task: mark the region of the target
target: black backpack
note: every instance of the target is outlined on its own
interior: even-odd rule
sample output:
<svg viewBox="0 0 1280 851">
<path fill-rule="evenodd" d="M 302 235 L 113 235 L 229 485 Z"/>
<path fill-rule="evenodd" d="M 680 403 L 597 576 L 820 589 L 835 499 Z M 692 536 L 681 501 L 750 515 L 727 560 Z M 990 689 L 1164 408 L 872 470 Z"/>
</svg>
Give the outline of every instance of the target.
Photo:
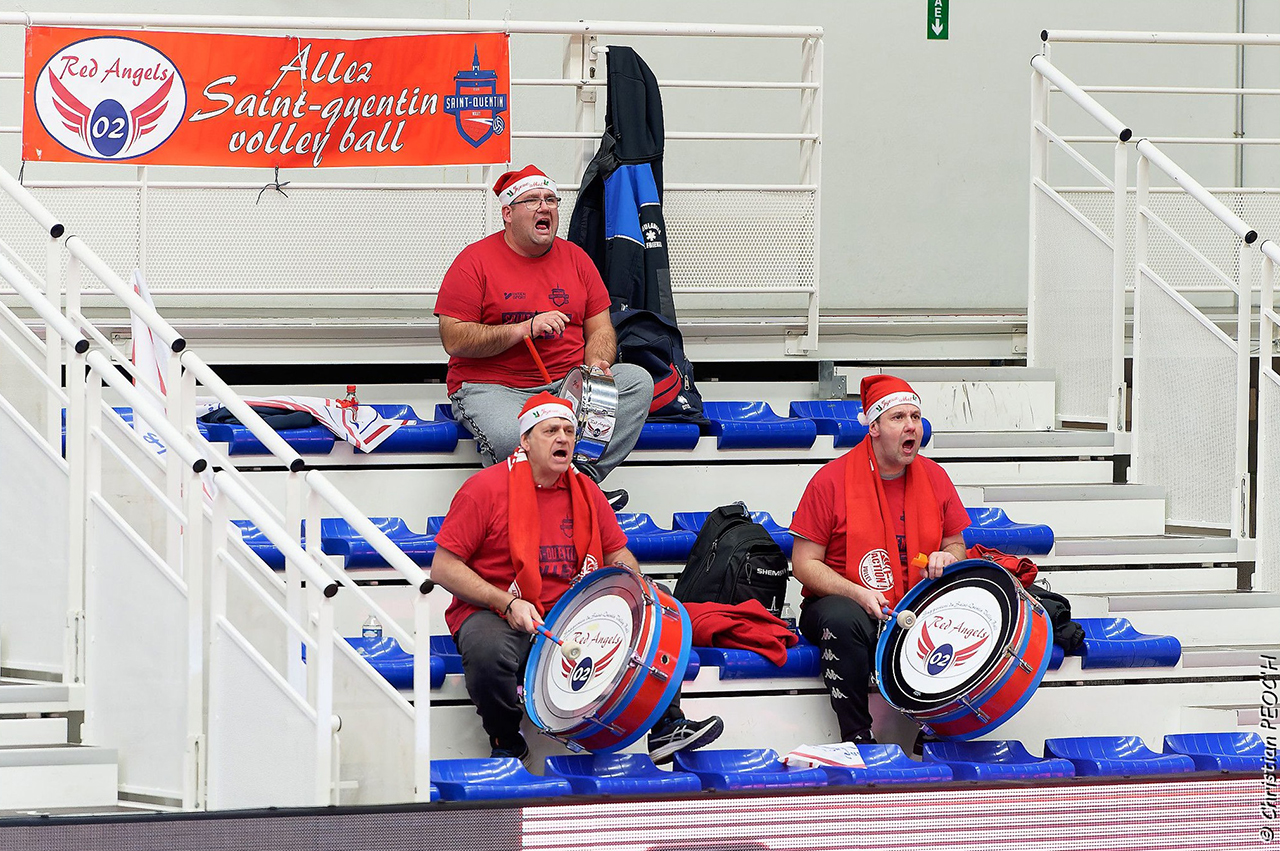
<svg viewBox="0 0 1280 851">
<path fill-rule="evenodd" d="M 700 529 L 683 572 L 677 581 L 673 594 L 677 600 L 688 603 L 708 602 L 732 605 L 755 599 L 776 616 L 780 616 L 786 593 L 789 574 L 788 561 L 781 548 L 761 525 L 752 521 L 744 504 L 739 502 L 712 510 Z"/>
<path fill-rule="evenodd" d="M 681 333 L 675 323 L 658 313 L 624 307 L 611 314 L 617 338 L 617 361 L 641 366 L 654 378 L 654 395 L 647 420 L 658 422 L 688 422 L 709 426 L 709 422 L 703 414 L 703 402 L 694 382 L 693 367 L 684 353 Z"/>
</svg>

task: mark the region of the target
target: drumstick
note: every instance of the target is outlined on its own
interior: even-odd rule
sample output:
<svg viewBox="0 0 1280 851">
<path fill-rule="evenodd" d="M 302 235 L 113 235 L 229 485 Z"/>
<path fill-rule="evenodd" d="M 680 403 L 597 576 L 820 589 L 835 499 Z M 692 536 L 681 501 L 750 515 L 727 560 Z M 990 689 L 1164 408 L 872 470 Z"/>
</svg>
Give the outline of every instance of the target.
<svg viewBox="0 0 1280 851">
<path fill-rule="evenodd" d="M 535 624 L 535 630 L 540 634 L 553 642 L 559 646 L 563 655 L 568 659 L 573 660 L 577 659 L 581 654 L 582 647 L 572 640 L 566 641 L 552 633 L 540 624 Z"/>
<path fill-rule="evenodd" d="M 896 618 L 898 625 L 905 629 L 910 629 L 916 622 L 917 619 L 916 614 L 908 610 L 897 611 L 888 606 L 882 606 L 881 611 L 888 616 Z"/>
<path fill-rule="evenodd" d="M 539 354 L 533 341 L 532 337 L 525 337 L 524 341 L 529 350 L 536 365 L 543 379 L 545 384 L 551 384 L 552 380 Z"/>
</svg>

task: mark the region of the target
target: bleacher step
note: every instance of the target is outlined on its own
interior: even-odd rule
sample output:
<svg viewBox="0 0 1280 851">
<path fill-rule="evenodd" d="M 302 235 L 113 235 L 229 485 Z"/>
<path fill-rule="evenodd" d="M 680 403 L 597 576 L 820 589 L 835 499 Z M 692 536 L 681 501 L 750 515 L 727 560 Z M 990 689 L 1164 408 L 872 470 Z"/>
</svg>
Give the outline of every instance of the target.
<svg viewBox="0 0 1280 851">
<path fill-rule="evenodd" d="M 1053 563 L 1090 563 L 1104 560 L 1110 563 L 1136 563 L 1130 558 L 1135 556 L 1160 562 L 1172 562 L 1229 563 L 1237 560 L 1239 553 L 1238 541 L 1228 536 L 1187 536 L 1165 535 L 1104 537 L 1072 537 L 1059 535 L 1055 537 L 1055 545 L 1051 556 Z"/>
<path fill-rule="evenodd" d="M 66 717 L 22 717 L 20 718 L 0 718 L 0 746 L 59 744 L 67 742 L 68 724 Z"/>
<path fill-rule="evenodd" d="M 1108 597 L 1079 595 L 1072 598 L 1073 614 L 1078 617 L 1118 616 L 1128 618 L 1139 631 L 1150 634 L 1174 635 L 1185 647 L 1212 647 L 1280 644 L 1280 623 L 1275 616 L 1276 607 L 1280 604 L 1280 592 L 1187 592 L 1116 595 Z"/>
<path fill-rule="evenodd" d="M 1020 367 L 894 367 L 836 367 L 836 376 L 845 376 L 848 395 L 857 395 L 861 378 L 867 375 L 889 373 L 906 380 L 920 397 L 925 414 L 939 430 L 970 431 L 1000 429 L 1049 429 L 1055 426 L 1056 380 L 1052 369 Z"/>
<path fill-rule="evenodd" d="M 1154 566 L 1144 558 L 1127 567 L 1115 566 L 1121 561 L 1116 557 L 1085 565 L 1056 562 L 1051 557 L 1031 556 L 1041 569 L 1037 577 L 1048 583 L 1050 590 L 1067 595 L 1099 595 L 1128 593 L 1135 588 L 1147 588 L 1153 591 L 1230 591 L 1236 589 L 1237 571 L 1234 566 L 1221 566 L 1207 567 L 1197 564 L 1189 566 Z"/>
<path fill-rule="evenodd" d="M 10 715 L 44 713 L 67 711 L 70 706 L 71 689 L 65 685 L 4 677 L 0 679 L 0 715 Z"/>
<path fill-rule="evenodd" d="M 923 454 L 938 460 L 954 457 L 1049 457 L 1108 458 L 1125 450 L 1117 446 L 1117 436 L 1109 432 L 1097 430 L 1055 430 L 1019 432 L 1005 431 L 957 432 L 937 429 Z"/>
<path fill-rule="evenodd" d="M 118 758 L 116 749 L 70 744 L 36 746 L 22 745 L 0 746 L 0 809 L 21 809 L 78 806 L 98 806 L 115 804 L 118 796 Z"/>
<path fill-rule="evenodd" d="M 1159 535 L 1165 532 L 1165 510 L 1164 489 L 1156 486 L 1123 484 L 1105 484 L 1083 485 L 1058 484 L 1054 485 L 1000 485 L 977 488 L 961 486 L 957 488 L 966 506 L 999 506 L 1020 523 L 1048 523 L 1058 537 L 1089 537 Z"/>
</svg>

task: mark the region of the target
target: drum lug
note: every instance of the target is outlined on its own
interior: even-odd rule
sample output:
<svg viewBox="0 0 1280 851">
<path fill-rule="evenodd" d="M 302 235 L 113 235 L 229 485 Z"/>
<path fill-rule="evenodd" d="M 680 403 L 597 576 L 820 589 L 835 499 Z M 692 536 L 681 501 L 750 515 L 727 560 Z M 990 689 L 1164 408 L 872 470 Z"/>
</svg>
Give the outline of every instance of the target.
<svg viewBox="0 0 1280 851">
<path fill-rule="evenodd" d="M 981 721 L 985 723 L 989 722 L 990 720 L 989 716 L 980 709 L 973 706 L 967 698 L 961 698 L 960 701 L 969 711 L 978 716 Z"/>
<path fill-rule="evenodd" d="M 607 724 L 599 720 L 595 714 L 585 717 L 585 721 L 601 729 L 606 730 L 616 735 L 620 735 L 624 732 L 622 728 L 614 724 Z M 583 749 L 580 745 L 578 749 Z"/>
<path fill-rule="evenodd" d="M 1003 651 L 1005 657 L 1014 661 L 1025 673 L 1033 673 L 1034 669 L 1024 660 L 1016 655 L 1010 646 L 1006 646 Z"/>
</svg>

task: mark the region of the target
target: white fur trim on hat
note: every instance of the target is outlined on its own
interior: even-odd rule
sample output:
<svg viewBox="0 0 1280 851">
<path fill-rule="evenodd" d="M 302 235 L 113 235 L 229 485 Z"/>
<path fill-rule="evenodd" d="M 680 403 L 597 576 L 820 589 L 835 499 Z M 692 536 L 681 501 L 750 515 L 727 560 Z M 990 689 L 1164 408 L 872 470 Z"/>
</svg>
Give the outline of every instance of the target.
<svg viewBox="0 0 1280 851">
<path fill-rule="evenodd" d="M 920 398 L 913 392 L 900 391 L 884 396 L 869 408 L 858 414 L 859 423 L 866 426 L 873 422 L 883 413 L 893 407 L 904 404 L 911 404 L 922 408 Z"/>
<path fill-rule="evenodd" d="M 522 194 L 533 189 L 544 188 L 548 189 L 554 194 L 558 194 L 556 183 L 544 175 L 534 174 L 522 178 L 509 185 L 496 195 L 503 206 L 509 206 Z"/>
<path fill-rule="evenodd" d="M 529 409 L 521 414 L 518 421 L 521 436 L 531 429 L 539 422 L 547 419 L 556 418 L 563 419 L 573 423 L 575 422 L 572 409 L 567 403 L 557 401 L 545 403 Z"/>
</svg>

